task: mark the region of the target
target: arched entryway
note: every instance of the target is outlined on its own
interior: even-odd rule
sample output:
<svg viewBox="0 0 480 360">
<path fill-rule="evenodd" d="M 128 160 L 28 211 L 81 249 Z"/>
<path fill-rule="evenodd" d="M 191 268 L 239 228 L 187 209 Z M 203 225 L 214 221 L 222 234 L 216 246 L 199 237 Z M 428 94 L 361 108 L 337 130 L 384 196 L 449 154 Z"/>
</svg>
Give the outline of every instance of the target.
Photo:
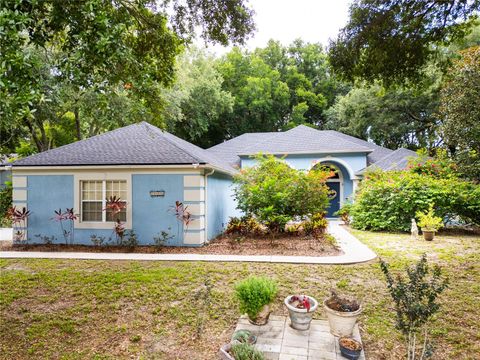
<svg viewBox="0 0 480 360">
<path fill-rule="evenodd" d="M 336 164 L 332 162 L 320 162 L 313 165 L 312 169 L 320 167 L 325 168 L 329 168 L 335 174 L 327 180 L 327 186 L 331 189 L 331 194 L 329 198 L 329 206 L 327 210 L 327 217 L 331 218 L 338 216 L 334 215 L 341 207 L 343 202 L 344 196 L 344 185 L 346 177 L 348 177 L 348 173 L 342 171 L 342 166 Z"/>
</svg>

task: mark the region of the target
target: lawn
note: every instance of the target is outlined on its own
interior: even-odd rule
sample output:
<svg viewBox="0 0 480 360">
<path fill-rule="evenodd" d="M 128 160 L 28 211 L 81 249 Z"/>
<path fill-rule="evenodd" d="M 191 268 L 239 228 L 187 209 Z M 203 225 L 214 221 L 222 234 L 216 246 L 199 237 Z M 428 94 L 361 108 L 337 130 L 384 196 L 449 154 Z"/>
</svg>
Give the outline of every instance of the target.
<svg viewBox="0 0 480 360">
<path fill-rule="evenodd" d="M 350 266 L 214 263 L 54 260 L 0 260 L 1 277 L 0 290 L 0 359 L 28 359 L 37 358 L 60 359 L 214 359 L 219 346 L 230 337 L 239 314 L 232 288 L 236 281 L 251 274 L 267 275 L 277 279 L 280 290 L 274 309 L 274 314 L 286 314 L 281 302 L 287 294 L 294 292 L 308 293 L 320 300 L 333 288 L 358 296 L 366 308 L 360 320 L 361 331 L 369 359 L 401 359 L 404 350 L 400 337 L 393 328 L 394 312 L 377 262 Z M 436 348 L 435 359 L 473 359 L 480 350 L 480 334 L 477 327 L 478 323 L 480 288 L 480 236 L 442 235 L 432 243 L 410 240 L 409 235 L 352 231 L 358 238 L 367 244 L 396 269 L 400 269 L 426 252 L 430 259 L 443 266 L 451 281 L 450 287 L 442 297 L 443 307 L 431 327 Z M 321 310 L 316 317 L 324 317 Z"/>
</svg>

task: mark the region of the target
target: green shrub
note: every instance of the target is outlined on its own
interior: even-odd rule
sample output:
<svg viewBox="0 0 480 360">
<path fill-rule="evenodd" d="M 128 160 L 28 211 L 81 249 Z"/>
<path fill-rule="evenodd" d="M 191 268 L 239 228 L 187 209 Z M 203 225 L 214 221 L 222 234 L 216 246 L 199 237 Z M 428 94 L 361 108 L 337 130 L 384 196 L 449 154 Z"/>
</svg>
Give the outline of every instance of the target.
<svg viewBox="0 0 480 360">
<path fill-rule="evenodd" d="M 328 222 L 326 218 L 326 212 L 320 212 L 322 213 L 317 213 L 313 215 L 307 220 L 302 223 L 303 229 L 306 235 L 312 235 L 316 238 L 326 233 L 327 225 L 328 227 Z"/>
<path fill-rule="evenodd" d="M 6 181 L 4 189 L 0 189 L 0 227 L 10 227 L 11 225 L 11 220 L 7 217 L 7 213 L 8 209 L 12 206 L 12 184 L 10 181 Z"/>
<path fill-rule="evenodd" d="M 432 231 L 433 230 L 435 231 L 441 229 L 444 225 L 442 219 L 442 218 L 435 216 L 433 205 L 434 204 L 431 204 L 428 211 L 426 212 L 417 212 L 416 216 L 419 220 L 418 225 L 419 227 L 428 231 Z"/>
<path fill-rule="evenodd" d="M 272 302 L 276 296 L 278 289 L 275 281 L 265 277 L 258 277 L 252 276 L 238 283 L 235 287 L 236 295 L 240 303 L 240 311 L 247 314 L 252 320 L 256 319 L 258 314 L 264 306 Z"/>
<path fill-rule="evenodd" d="M 247 343 L 236 343 L 232 345 L 231 350 L 231 354 L 235 360 L 264 360 L 265 358 L 263 354 L 253 346 Z"/>
<path fill-rule="evenodd" d="M 378 170 L 366 174 L 364 179 L 359 186 L 351 212 L 353 220 L 352 224 L 355 228 L 362 229 L 397 231 L 409 231 L 411 224 L 411 219 L 415 217 L 417 212 L 428 211 L 430 204 L 434 203 L 436 215 L 447 221 L 458 216 L 464 220 L 478 224 L 480 223 L 480 194 L 478 189 L 479 185 L 454 177 L 442 178 L 434 177 L 409 171 L 390 171 L 386 172 Z"/>
<path fill-rule="evenodd" d="M 295 218 L 299 218 L 325 211 L 329 203 L 328 197 L 329 189 L 326 185 L 327 178 L 331 176 L 331 171 L 320 168 L 306 173 L 293 169 L 280 159 L 273 156 L 266 156 L 258 155 L 255 159 L 259 162 L 255 166 L 241 170 L 240 174 L 235 177 L 236 186 L 234 192 L 238 204 L 238 208 L 248 215 L 252 215 L 274 232 L 284 231 L 286 223 Z"/>
<path fill-rule="evenodd" d="M 340 217 L 345 224 L 348 225 L 350 224 L 350 215 L 352 207 L 352 204 L 350 203 L 346 203 L 336 212 L 333 214 L 336 216 L 340 216 Z"/>
</svg>

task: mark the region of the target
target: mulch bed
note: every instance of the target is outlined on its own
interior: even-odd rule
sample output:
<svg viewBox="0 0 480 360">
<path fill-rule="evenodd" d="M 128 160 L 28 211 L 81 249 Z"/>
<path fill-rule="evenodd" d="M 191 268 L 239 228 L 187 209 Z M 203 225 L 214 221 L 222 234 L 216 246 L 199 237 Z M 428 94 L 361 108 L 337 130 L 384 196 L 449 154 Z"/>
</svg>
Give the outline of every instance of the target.
<svg viewBox="0 0 480 360">
<path fill-rule="evenodd" d="M 137 246 L 132 248 L 117 246 L 96 246 L 78 245 L 50 244 L 46 245 L 42 244 L 13 245 L 10 243 L 0 242 L 0 250 L 5 251 L 37 251 L 60 252 L 100 252 L 123 253 L 157 253 L 180 254 L 184 253 L 230 255 L 274 255 L 297 256 L 334 256 L 342 254 L 341 250 L 327 238 L 322 238 L 316 239 L 312 237 L 302 236 L 297 237 L 284 235 L 272 239 L 264 237 L 260 238 L 229 236 L 220 237 L 201 247 L 181 247 L 163 246 L 159 247 L 151 246 Z"/>
</svg>

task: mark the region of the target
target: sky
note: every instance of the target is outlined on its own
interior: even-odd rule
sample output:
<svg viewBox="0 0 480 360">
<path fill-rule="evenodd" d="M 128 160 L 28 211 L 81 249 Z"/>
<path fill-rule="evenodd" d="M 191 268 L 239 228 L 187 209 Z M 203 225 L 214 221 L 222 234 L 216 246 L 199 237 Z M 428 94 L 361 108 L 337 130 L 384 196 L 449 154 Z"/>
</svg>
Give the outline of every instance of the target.
<svg viewBox="0 0 480 360">
<path fill-rule="evenodd" d="M 297 38 L 301 38 L 307 42 L 318 42 L 325 46 L 327 45 L 330 38 L 334 39 L 340 29 L 346 25 L 348 18 L 348 10 L 351 0 L 249 0 L 249 3 L 256 13 L 254 19 L 257 29 L 252 38 L 247 41 L 246 47 L 251 50 L 257 47 L 264 47 L 267 43 L 269 39 L 279 40 L 282 44 L 287 45 Z M 210 45 L 209 50 L 221 55 L 229 49 L 218 46 L 211 47 Z"/>
</svg>

